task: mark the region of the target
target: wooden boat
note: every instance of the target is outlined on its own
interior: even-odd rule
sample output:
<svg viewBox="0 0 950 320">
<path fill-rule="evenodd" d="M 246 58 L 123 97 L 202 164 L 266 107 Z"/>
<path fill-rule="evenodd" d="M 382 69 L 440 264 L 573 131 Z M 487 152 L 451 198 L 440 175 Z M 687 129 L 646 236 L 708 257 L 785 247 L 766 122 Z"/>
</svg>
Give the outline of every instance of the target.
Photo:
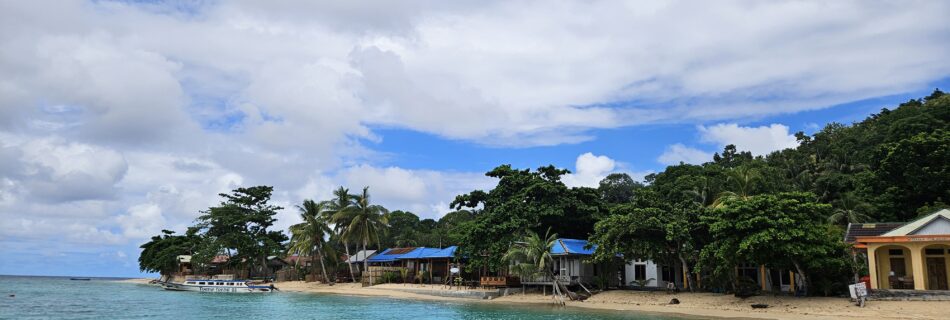
<svg viewBox="0 0 950 320">
<path fill-rule="evenodd" d="M 254 285 L 246 280 L 187 280 L 182 283 L 166 282 L 161 285 L 164 290 L 181 291 L 214 292 L 219 293 L 265 293 L 278 291 L 273 285 Z"/>
</svg>

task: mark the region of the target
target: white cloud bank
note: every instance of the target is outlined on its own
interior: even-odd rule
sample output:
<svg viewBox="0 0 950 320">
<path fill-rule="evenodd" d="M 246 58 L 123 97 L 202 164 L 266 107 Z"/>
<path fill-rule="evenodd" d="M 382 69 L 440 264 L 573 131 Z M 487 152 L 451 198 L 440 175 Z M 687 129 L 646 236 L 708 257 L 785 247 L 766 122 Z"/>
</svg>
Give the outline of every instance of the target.
<svg viewBox="0 0 950 320">
<path fill-rule="evenodd" d="M 690 147 L 678 143 L 667 147 L 665 151 L 658 157 L 657 161 L 662 164 L 667 165 L 676 165 L 680 163 L 695 164 L 701 164 L 712 160 L 713 154 L 702 150 Z"/>
<path fill-rule="evenodd" d="M 772 124 L 768 126 L 750 127 L 744 127 L 734 124 L 719 124 L 707 127 L 702 125 L 698 127 L 701 137 L 701 141 L 715 144 L 721 148 L 727 145 L 732 144 L 736 146 L 739 151 L 749 151 L 754 155 L 765 155 L 774 151 L 790 148 L 794 148 L 798 146 L 798 142 L 794 135 L 789 133 L 789 128 L 781 124 Z"/>
</svg>

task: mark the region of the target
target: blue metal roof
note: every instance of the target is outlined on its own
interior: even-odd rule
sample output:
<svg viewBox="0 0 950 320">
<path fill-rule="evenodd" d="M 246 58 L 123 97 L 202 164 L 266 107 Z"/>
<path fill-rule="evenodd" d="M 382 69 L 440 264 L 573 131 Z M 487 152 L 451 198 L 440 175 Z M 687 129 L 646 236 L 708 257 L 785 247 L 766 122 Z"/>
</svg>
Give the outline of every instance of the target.
<svg viewBox="0 0 950 320">
<path fill-rule="evenodd" d="M 436 251 L 430 253 L 425 255 L 420 256 L 420 259 L 432 259 L 451 258 L 455 258 L 455 253 L 458 247 L 456 246 L 452 246 L 442 249 L 436 249 Z"/>
<path fill-rule="evenodd" d="M 551 255 L 593 255 L 598 245 L 594 245 L 589 249 L 584 249 L 588 244 L 588 240 L 559 238 L 551 248 Z"/>
<path fill-rule="evenodd" d="M 390 253 L 392 251 L 396 249 L 403 249 L 401 248 L 389 248 L 384 251 L 376 254 L 366 260 L 370 263 L 377 263 L 392 262 L 404 256 L 412 254 L 422 248 L 416 248 L 410 252 L 398 254 L 394 254 Z"/>
<path fill-rule="evenodd" d="M 431 254 L 438 252 L 441 249 L 435 248 L 419 247 L 411 252 L 401 255 L 395 259 L 420 259 Z"/>
<path fill-rule="evenodd" d="M 393 262 L 397 260 L 418 259 L 429 259 L 450 258 L 454 258 L 457 246 L 451 246 L 443 249 L 423 247 L 415 248 L 411 251 L 399 254 L 390 253 L 397 249 L 406 249 L 404 248 L 390 248 L 374 255 L 366 260 L 370 263 L 378 263 Z"/>
</svg>

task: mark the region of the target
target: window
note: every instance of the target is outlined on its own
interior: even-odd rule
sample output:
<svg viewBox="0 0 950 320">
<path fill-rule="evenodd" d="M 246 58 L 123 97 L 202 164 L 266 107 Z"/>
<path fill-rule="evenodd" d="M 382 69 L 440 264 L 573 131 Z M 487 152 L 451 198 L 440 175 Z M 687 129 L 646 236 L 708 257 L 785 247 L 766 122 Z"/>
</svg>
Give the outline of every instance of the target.
<svg viewBox="0 0 950 320">
<path fill-rule="evenodd" d="M 661 281 L 665 281 L 670 282 L 675 281 L 675 275 L 674 270 L 671 266 L 667 266 L 663 265 L 661 271 Z"/>
<path fill-rule="evenodd" d="M 634 265 L 634 280 L 646 280 L 646 265 L 644 264 L 638 264 Z"/>
<path fill-rule="evenodd" d="M 904 258 L 890 258 L 890 264 L 891 270 L 895 276 L 902 277 L 907 275 L 905 263 Z"/>
<path fill-rule="evenodd" d="M 944 251 L 943 249 L 925 249 L 925 254 L 930 255 L 942 255 Z"/>
<path fill-rule="evenodd" d="M 200 282 L 197 284 L 202 285 L 206 285 L 206 282 Z"/>
<path fill-rule="evenodd" d="M 903 256 L 903 250 L 901 249 L 891 249 L 888 251 L 890 256 Z"/>
</svg>

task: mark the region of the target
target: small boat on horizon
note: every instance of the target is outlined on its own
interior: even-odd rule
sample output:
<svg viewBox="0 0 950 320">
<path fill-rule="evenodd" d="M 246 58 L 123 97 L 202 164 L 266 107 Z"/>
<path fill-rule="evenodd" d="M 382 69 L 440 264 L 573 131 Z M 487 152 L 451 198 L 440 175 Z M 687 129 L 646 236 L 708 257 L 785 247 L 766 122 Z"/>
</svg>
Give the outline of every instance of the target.
<svg viewBox="0 0 950 320">
<path fill-rule="evenodd" d="M 273 285 L 256 285 L 252 284 L 247 280 L 187 280 L 182 283 L 166 282 L 162 283 L 162 288 L 166 290 L 177 291 L 190 291 L 205 292 L 228 293 L 264 293 L 278 291 Z"/>
<path fill-rule="evenodd" d="M 90 278 L 83 278 L 77 277 L 73 277 L 69 279 L 75 281 L 89 281 L 92 279 Z"/>
</svg>

